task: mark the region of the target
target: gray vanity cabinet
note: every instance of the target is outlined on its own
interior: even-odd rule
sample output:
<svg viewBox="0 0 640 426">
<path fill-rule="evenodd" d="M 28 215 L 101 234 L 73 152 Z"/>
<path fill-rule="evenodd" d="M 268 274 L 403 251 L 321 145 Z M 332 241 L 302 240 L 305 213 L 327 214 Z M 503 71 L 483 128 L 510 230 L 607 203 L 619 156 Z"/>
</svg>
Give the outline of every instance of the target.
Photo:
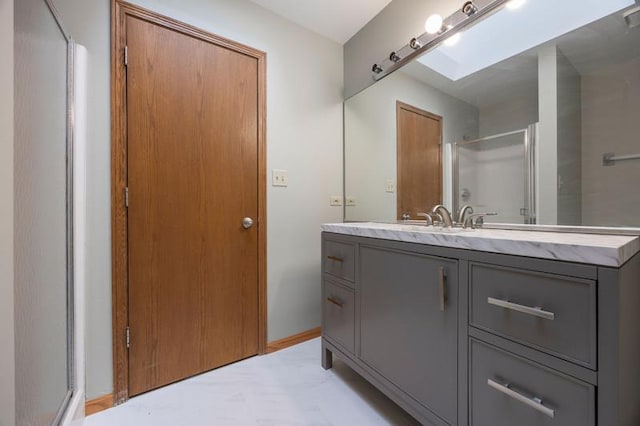
<svg viewBox="0 0 640 426">
<path fill-rule="evenodd" d="M 334 353 L 423 424 L 443 426 L 640 426 L 640 252 L 618 268 L 459 249 L 324 232 L 322 240 L 323 280 L 322 365 L 330 369 Z"/>
<path fill-rule="evenodd" d="M 457 261 L 449 259 L 408 252 L 391 250 L 380 247 L 361 245 L 359 252 L 360 329 L 360 359 L 426 408 L 450 424 L 455 424 L 457 415 Z"/>
</svg>

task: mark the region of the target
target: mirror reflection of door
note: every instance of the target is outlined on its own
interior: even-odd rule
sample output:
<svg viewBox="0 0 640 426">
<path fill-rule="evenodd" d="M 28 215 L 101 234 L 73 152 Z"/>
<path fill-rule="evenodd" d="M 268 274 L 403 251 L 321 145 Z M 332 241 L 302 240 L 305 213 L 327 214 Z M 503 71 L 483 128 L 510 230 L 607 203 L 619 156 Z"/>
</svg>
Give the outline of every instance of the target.
<svg viewBox="0 0 640 426">
<path fill-rule="evenodd" d="M 397 101 L 396 105 L 397 135 L 397 219 L 405 218 L 420 219 L 416 214 L 420 212 L 428 212 L 434 206 L 442 203 L 442 166 L 441 153 L 442 131 L 442 117 L 401 102 Z"/>
</svg>

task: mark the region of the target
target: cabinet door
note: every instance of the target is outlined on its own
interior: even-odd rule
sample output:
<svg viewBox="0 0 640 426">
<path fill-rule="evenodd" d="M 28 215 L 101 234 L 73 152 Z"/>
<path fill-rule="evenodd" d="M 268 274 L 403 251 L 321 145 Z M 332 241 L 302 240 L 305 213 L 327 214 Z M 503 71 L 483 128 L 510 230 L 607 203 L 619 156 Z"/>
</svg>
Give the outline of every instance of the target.
<svg viewBox="0 0 640 426">
<path fill-rule="evenodd" d="M 450 424 L 457 424 L 457 307 L 458 293 L 457 261 L 407 252 L 402 252 L 373 247 L 361 246 L 360 256 L 361 308 L 361 359 L 432 412 Z"/>
</svg>

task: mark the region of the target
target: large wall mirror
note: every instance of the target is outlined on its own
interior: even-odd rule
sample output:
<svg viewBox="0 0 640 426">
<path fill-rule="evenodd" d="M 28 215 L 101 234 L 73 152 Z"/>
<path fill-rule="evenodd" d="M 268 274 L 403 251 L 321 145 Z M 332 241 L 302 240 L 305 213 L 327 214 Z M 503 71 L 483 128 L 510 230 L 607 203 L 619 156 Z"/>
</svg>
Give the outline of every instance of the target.
<svg viewBox="0 0 640 426">
<path fill-rule="evenodd" d="M 518 0 L 510 3 L 398 69 L 345 102 L 345 221 L 393 221 L 425 212 L 440 202 L 452 210 L 468 204 L 477 212 L 496 212 L 485 223 L 615 227 L 640 227 L 640 193 L 635 189 L 640 179 L 640 11 L 635 0 L 580 1 Z"/>
<path fill-rule="evenodd" d="M 59 425 L 74 391 L 73 360 L 73 294 L 72 195 L 73 43 L 63 30 L 52 3 L 48 0 L 21 0 L 15 2 L 15 175 L 15 303 L 16 325 L 16 425 Z"/>
</svg>

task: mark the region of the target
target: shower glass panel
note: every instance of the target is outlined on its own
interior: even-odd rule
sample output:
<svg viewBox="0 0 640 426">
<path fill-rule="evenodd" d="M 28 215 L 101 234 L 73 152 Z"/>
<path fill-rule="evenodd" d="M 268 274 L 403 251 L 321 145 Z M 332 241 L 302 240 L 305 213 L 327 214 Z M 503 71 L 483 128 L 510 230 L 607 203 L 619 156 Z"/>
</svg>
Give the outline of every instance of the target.
<svg viewBox="0 0 640 426">
<path fill-rule="evenodd" d="M 70 121 L 71 113 L 70 75 L 72 44 L 62 29 L 51 3 L 44 0 L 21 0 L 15 2 L 15 157 L 15 304 L 16 326 L 16 426 L 58 425 L 72 394 L 73 380 L 70 368 L 72 361 L 72 296 L 73 270 L 71 201 L 72 197 L 72 169 Z"/>
<path fill-rule="evenodd" d="M 453 144 L 453 169 L 454 209 L 458 210 L 461 206 L 468 205 L 472 206 L 475 213 L 494 212 L 498 214 L 490 218 L 491 223 L 508 223 L 531 224 L 535 223 L 534 152 L 536 133 L 536 125 L 531 125 L 526 129 L 490 136 L 468 141 L 457 142 Z"/>
</svg>

